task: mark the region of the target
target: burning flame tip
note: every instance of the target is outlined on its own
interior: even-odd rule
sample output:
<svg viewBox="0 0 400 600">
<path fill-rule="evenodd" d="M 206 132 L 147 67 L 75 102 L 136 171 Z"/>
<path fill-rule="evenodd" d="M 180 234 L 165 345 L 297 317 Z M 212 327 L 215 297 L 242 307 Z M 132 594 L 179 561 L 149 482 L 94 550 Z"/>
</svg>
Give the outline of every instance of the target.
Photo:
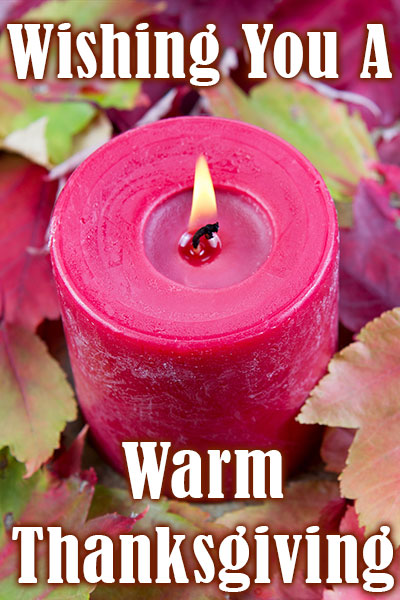
<svg viewBox="0 0 400 600">
<path fill-rule="evenodd" d="M 195 177 L 194 182 L 192 208 L 189 223 L 189 230 L 196 228 L 217 220 L 217 208 L 214 188 L 206 159 L 204 155 L 200 155 L 196 162 Z"/>
</svg>

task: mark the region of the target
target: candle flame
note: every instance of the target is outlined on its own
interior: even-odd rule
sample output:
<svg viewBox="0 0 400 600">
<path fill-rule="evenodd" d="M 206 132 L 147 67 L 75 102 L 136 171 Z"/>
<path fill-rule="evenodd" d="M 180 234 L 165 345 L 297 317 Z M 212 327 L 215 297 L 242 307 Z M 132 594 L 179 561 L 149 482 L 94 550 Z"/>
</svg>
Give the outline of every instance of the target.
<svg viewBox="0 0 400 600">
<path fill-rule="evenodd" d="M 189 223 L 189 232 L 199 227 L 217 220 L 217 206 L 214 188 L 208 166 L 205 158 L 202 154 L 197 160 L 196 164 L 194 184 L 192 205 Z"/>
</svg>

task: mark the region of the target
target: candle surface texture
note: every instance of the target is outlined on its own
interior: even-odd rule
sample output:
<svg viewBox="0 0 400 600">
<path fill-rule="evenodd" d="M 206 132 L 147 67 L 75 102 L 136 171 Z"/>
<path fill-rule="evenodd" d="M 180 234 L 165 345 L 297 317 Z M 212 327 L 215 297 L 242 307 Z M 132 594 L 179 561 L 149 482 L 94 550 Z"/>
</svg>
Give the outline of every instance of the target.
<svg viewBox="0 0 400 600">
<path fill-rule="evenodd" d="M 71 362 L 80 405 L 99 446 L 117 468 L 125 468 L 121 442 L 132 440 L 172 441 L 173 446 L 197 449 L 230 448 L 276 448 L 282 451 L 286 465 L 294 465 L 306 452 L 312 438 L 309 428 L 293 420 L 336 349 L 338 284 L 338 233 L 335 206 L 319 174 L 297 150 L 268 132 L 239 122 L 209 117 L 184 117 L 154 123 L 118 136 L 90 156 L 70 177 L 57 203 L 52 223 L 51 252 Z M 178 245 L 189 224 L 196 159 L 205 155 L 216 191 L 220 247 L 213 259 L 197 265 L 183 257 Z"/>
</svg>

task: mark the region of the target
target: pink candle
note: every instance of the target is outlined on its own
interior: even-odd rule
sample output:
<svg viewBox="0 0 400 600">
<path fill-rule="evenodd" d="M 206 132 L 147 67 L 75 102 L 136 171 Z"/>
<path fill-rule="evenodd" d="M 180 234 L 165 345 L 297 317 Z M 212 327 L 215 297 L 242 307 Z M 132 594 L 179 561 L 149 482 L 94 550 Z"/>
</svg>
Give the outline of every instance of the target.
<svg viewBox="0 0 400 600">
<path fill-rule="evenodd" d="M 311 439 L 309 428 L 295 423 L 294 418 L 315 383 L 323 374 L 337 342 L 337 290 L 338 234 L 335 207 L 319 174 L 299 152 L 277 137 L 244 123 L 208 117 L 188 117 L 163 121 L 120 135 L 93 154 L 70 178 L 57 203 L 52 226 L 52 259 L 61 302 L 63 320 L 80 404 L 97 443 L 117 468 L 123 469 L 122 440 L 161 440 L 192 449 L 256 447 L 280 449 L 289 466 L 302 459 Z M 178 243 L 187 230 L 191 206 L 195 163 L 200 154 L 207 158 L 217 197 L 220 247 L 212 259 L 197 264 L 183 255 Z"/>
</svg>

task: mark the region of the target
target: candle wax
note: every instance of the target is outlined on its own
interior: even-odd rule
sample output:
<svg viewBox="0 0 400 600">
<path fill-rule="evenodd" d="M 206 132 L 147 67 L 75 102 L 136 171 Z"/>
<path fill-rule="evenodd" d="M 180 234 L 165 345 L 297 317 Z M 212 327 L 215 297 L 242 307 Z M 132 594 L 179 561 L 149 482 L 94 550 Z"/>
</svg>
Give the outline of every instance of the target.
<svg viewBox="0 0 400 600">
<path fill-rule="evenodd" d="M 174 448 L 276 448 L 282 451 L 288 469 L 303 459 L 312 441 L 312 429 L 295 422 L 295 416 L 327 366 L 336 347 L 338 286 L 338 233 L 335 207 L 320 176 L 300 153 L 285 142 L 263 130 L 242 123 L 208 117 L 187 117 L 158 122 L 123 134 L 99 149 L 72 174 L 57 203 L 52 224 L 51 252 L 73 372 L 82 411 L 100 448 L 118 469 L 125 469 L 121 441 L 138 440 L 171 441 Z M 196 159 L 201 153 L 206 157 L 216 189 L 221 250 L 214 260 L 198 266 L 182 258 L 178 248 L 179 240 L 187 228 Z"/>
<path fill-rule="evenodd" d="M 232 286 L 249 277 L 265 262 L 271 249 L 273 238 L 272 224 L 268 214 L 256 200 L 228 189 L 216 188 L 218 208 L 218 220 L 220 227 L 218 238 L 221 243 L 221 250 L 216 259 L 200 265 L 201 268 L 195 268 L 195 262 L 185 261 L 177 250 L 182 233 L 186 231 L 192 198 L 191 188 L 158 203 L 145 223 L 144 236 L 144 247 L 147 256 L 154 268 L 168 278 L 187 287 L 214 289 Z M 159 240 L 158 244 L 153 240 Z"/>
</svg>

